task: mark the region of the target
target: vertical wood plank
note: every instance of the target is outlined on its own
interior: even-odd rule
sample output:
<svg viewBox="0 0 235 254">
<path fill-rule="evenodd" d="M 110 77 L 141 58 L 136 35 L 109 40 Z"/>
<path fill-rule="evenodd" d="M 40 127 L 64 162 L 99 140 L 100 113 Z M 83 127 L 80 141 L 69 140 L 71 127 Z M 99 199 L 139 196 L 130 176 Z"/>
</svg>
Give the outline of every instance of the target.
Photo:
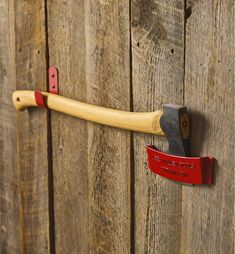
<svg viewBox="0 0 235 254">
<path fill-rule="evenodd" d="M 4 1 L 0 1 L 0 80 L 0 222 L 1 226 L 0 231 L 0 252 L 5 254 L 10 253 L 19 253 L 20 249 L 19 214 L 18 176 L 16 152 L 16 116 L 14 107 L 12 107 L 11 95 L 15 88 L 16 83 L 15 80 L 15 44 L 14 21 L 14 10 L 13 1 L 2 0 Z"/>
<path fill-rule="evenodd" d="M 89 187 L 89 215 L 90 253 L 130 253 L 130 132 L 88 123 L 88 167 L 89 177 L 88 181 Z M 102 0 L 98 1 L 92 0 L 88 0 L 85 5 L 86 21 L 86 64 L 87 98 L 88 102 L 97 105 L 124 110 L 130 110 L 130 51 L 129 18 L 129 1 L 125 0 L 119 1 Z"/>
<path fill-rule="evenodd" d="M 132 74 L 133 78 L 133 111 L 152 111 L 160 109 L 162 105 L 168 103 L 183 104 L 184 53 L 184 0 L 173 0 L 167 1 L 159 0 L 155 1 L 151 0 L 132 0 L 132 62 L 133 70 Z M 145 146 L 152 143 L 156 145 L 159 149 L 166 150 L 167 144 L 165 137 L 161 138 L 143 134 L 134 134 L 134 157 L 135 179 L 135 249 L 136 253 L 156 253 L 167 254 L 179 253 L 180 247 L 181 211 L 181 186 L 175 183 L 153 174 L 145 168 L 146 156 Z"/>
<path fill-rule="evenodd" d="M 87 203 L 88 201 L 87 194 L 87 122 L 56 112 L 51 112 L 51 125 L 52 139 L 53 161 L 54 185 L 54 192 L 55 232 L 55 246 L 56 253 L 88 253 L 88 224 Z M 58 67 L 59 73 L 59 86 L 60 94 L 67 97 L 82 101 L 86 101 L 86 84 L 85 79 L 86 75 L 85 62 L 85 46 L 84 1 L 70 0 L 66 1 L 54 0 L 48 2 L 48 23 L 49 45 L 50 65 Z"/>
<path fill-rule="evenodd" d="M 48 162 L 47 111 L 33 108 L 17 114 L 17 123 L 18 131 L 17 135 L 20 194 L 21 203 L 20 208 L 21 232 L 21 253 L 50 253 L 49 231 L 48 184 Z M 33 1 L 15 0 L 16 60 L 16 73 L 17 89 L 46 90 L 46 81 L 47 75 L 45 25 L 45 10 L 44 1 L 35 0 Z"/>
<path fill-rule="evenodd" d="M 193 141 L 192 148 L 194 155 L 209 155 L 213 156 L 217 159 L 216 168 L 216 181 L 214 186 L 210 187 L 196 187 L 192 188 L 188 187 L 183 187 L 182 230 L 181 253 L 200 254 L 225 253 L 230 254 L 234 253 L 234 135 L 234 19 L 234 0 L 223 1 L 221 0 L 210 1 L 188 1 L 188 7 L 192 9 L 192 15 L 187 19 L 186 34 L 186 61 L 185 92 L 185 101 L 194 114 L 192 125 L 193 125 L 192 135 Z"/>
</svg>

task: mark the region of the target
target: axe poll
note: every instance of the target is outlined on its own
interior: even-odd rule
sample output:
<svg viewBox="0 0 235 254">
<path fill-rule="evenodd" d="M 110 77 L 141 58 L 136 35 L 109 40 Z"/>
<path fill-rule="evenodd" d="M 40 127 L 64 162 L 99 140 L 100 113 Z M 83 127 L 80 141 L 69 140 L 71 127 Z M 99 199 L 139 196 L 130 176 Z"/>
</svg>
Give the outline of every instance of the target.
<svg viewBox="0 0 235 254">
<path fill-rule="evenodd" d="M 148 166 L 151 171 L 165 177 L 179 182 L 191 184 L 211 184 L 212 182 L 214 159 L 210 157 L 190 157 L 190 143 L 189 139 L 190 133 L 190 129 L 189 118 L 186 107 L 172 104 L 163 105 L 163 110 L 158 110 L 154 112 L 130 112 L 106 108 L 81 102 L 55 94 L 37 91 L 20 90 L 13 92 L 12 99 L 16 109 L 21 111 L 29 107 L 44 107 L 79 118 L 100 124 L 128 130 L 132 131 L 148 133 L 159 135 L 165 135 L 169 143 L 168 154 L 159 151 L 152 145 L 146 147 L 148 155 Z"/>
</svg>

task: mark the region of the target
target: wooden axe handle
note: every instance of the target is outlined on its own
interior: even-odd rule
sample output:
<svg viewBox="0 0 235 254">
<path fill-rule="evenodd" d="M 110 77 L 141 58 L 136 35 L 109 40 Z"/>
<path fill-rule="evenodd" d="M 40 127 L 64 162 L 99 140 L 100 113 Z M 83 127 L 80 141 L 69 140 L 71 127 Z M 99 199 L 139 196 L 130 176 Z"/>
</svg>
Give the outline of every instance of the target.
<svg viewBox="0 0 235 254">
<path fill-rule="evenodd" d="M 49 93 L 45 92 L 41 92 L 44 98 L 44 100 L 48 108 L 76 117 L 83 119 L 101 124 L 133 131 L 156 134 L 159 135 L 164 135 L 164 134 L 160 126 L 160 119 L 164 111 L 160 110 L 153 112 L 129 112 L 106 108 L 88 104 L 67 98 L 62 96 Z M 23 110 L 29 107 L 33 106 L 37 106 L 35 98 L 35 91 L 19 90 L 21 91 L 15 91 L 12 96 L 13 102 L 17 110 Z"/>
</svg>

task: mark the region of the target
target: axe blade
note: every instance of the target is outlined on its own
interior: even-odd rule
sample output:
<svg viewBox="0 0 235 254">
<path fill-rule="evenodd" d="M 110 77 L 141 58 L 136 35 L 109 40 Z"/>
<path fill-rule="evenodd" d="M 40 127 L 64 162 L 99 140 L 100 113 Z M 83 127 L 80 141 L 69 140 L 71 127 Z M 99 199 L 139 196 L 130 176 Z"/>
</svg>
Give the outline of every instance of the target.
<svg viewBox="0 0 235 254">
<path fill-rule="evenodd" d="M 163 114 L 160 120 L 160 124 L 161 128 L 165 134 L 169 144 L 168 153 L 173 155 L 182 156 L 190 156 L 190 129 L 189 118 L 186 107 L 172 104 L 167 104 L 163 106 Z"/>
</svg>

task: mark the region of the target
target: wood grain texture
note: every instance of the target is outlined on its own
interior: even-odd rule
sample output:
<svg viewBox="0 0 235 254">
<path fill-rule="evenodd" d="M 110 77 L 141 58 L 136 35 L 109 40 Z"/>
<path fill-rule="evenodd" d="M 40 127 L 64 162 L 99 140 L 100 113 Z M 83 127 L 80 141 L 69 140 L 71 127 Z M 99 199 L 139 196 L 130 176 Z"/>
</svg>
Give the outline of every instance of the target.
<svg viewBox="0 0 235 254">
<path fill-rule="evenodd" d="M 234 142 L 234 36 L 234 1 L 210 0 L 212 1 L 192 1 L 188 2 L 188 7 L 192 9 L 192 15 L 187 19 L 186 34 L 186 65 L 185 88 L 185 102 L 193 112 L 192 149 L 194 155 L 210 155 L 215 157 L 217 161 L 216 166 L 216 183 L 211 187 L 183 187 L 181 253 L 199 254 L 234 254 Z"/>
<path fill-rule="evenodd" d="M 155 1 L 149 0 L 132 0 L 132 41 L 133 111 L 152 111 L 161 108 L 162 104 L 171 103 L 183 105 L 184 51 L 184 0 L 177 1 L 173 0 L 167 1 L 159 0 Z M 139 134 L 134 134 L 134 159 L 135 175 L 134 179 L 135 187 L 135 249 L 136 253 L 154 253 L 169 254 L 179 253 L 180 249 L 181 209 L 181 186 L 175 183 L 155 175 L 146 169 L 145 163 L 147 159 L 145 148 L 146 144 L 155 144 L 159 149 L 166 150 L 167 146 L 167 139 Z"/>
<path fill-rule="evenodd" d="M 98 106 L 91 104 L 86 103 L 66 97 L 59 95 L 46 92 L 41 92 L 44 101 L 46 101 L 45 106 L 53 110 L 73 116 L 78 118 L 97 123 L 102 125 L 106 125 L 118 128 L 130 130 L 140 132 L 156 134 L 160 135 L 164 135 L 164 133 L 161 129 L 160 124 L 160 119 L 164 111 L 160 110 L 153 112 L 132 112 L 119 110 L 103 107 Z M 17 90 L 12 94 L 13 103 L 17 110 L 21 111 L 29 107 L 38 106 L 37 101 L 35 97 L 35 91 L 23 90 Z"/>
<path fill-rule="evenodd" d="M 89 177 L 88 181 L 89 187 L 89 235 L 90 253 L 130 253 L 130 132 L 124 131 L 89 123 L 88 126 L 88 169 Z M 102 0 L 98 1 L 92 0 L 88 0 L 85 5 L 86 27 L 86 66 L 87 98 L 88 102 L 92 104 L 123 110 L 130 111 L 130 56 L 129 13 L 129 1 L 125 0 L 119 1 Z"/>
<path fill-rule="evenodd" d="M 48 162 L 47 111 L 38 109 L 29 109 L 28 111 L 17 113 L 17 146 L 20 188 L 20 198 L 21 244 L 21 253 L 50 253 L 49 228 L 48 171 Z M 16 76 L 17 84 L 16 89 L 46 90 L 46 68 L 47 70 L 46 59 L 45 28 L 45 10 L 44 1 L 35 0 L 29 1 L 15 0 L 16 62 Z"/>
<path fill-rule="evenodd" d="M 54 206 L 55 228 L 55 247 L 56 253 L 81 253 L 88 254 L 88 215 L 87 206 L 88 202 L 87 177 L 87 122 L 55 112 L 51 112 L 51 125 L 52 139 L 53 161 L 54 187 Z M 86 84 L 85 79 L 86 75 L 85 56 L 85 35 L 84 0 L 70 0 L 66 1 L 55 0 L 47 2 L 48 10 L 48 24 L 49 46 L 50 65 L 58 67 L 59 73 L 59 94 L 81 101 L 86 101 Z"/>
<path fill-rule="evenodd" d="M 4 1 L 0 1 L 0 78 L 0 253 L 10 254 L 19 253 L 20 249 L 19 215 L 19 197 L 17 161 L 16 154 L 16 114 L 11 102 L 11 94 L 14 89 L 16 84 L 15 79 L 15 53 L 14 12 L 13 1 L 2 0 Z"/>
</svg>

